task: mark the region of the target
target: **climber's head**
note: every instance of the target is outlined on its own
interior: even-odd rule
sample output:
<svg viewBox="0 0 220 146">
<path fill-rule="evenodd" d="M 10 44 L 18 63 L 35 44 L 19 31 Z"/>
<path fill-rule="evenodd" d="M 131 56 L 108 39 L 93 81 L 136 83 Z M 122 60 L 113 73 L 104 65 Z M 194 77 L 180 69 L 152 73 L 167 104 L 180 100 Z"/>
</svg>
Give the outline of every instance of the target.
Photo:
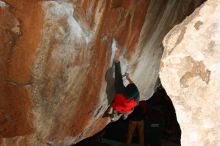
<svg viewBox="0 0 220 146">
<path fill-rule="evenodd" d="M 125 95 L 128 99 L 131 98 L 139 98 L 139 93 L 138 89 L 134 83 L 131 83 L 127 85 L 125 89 Z"/>
</svg>

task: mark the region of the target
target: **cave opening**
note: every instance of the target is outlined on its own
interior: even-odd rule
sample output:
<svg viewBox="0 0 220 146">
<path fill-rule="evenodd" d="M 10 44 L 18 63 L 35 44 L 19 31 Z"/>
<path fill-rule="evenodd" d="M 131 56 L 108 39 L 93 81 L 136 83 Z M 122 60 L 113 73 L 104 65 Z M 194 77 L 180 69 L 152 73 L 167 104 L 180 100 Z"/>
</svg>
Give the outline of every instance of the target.
<svg viewBox="0 0 220 146">
<path fill-rule="evenodd" d="M 173 104 L 171 100 L 162 86 L 159 86 L 151 98 L 145 101 L 146 105 L 145 119 L 144 125 L 145 123 L 144 133 L 144 137 L 145 145 L 149 146 L 180 146 L 181 132 L 180 126 L 177 121 L 176 114 Z M 121 146 L 126 142 L 128 130 L 128 125 L 129 119 L 123 120 L 122 118 L 117 121 L 111 123 L 107 126 L 100 132 L 93 136 L 84 140 L 77 144 L 72 146 L 88 146 L 86 145 L 93 146 Z M 138 131 L 136 130 L 132 139 L 132 146 L 139 146 Z"/>
</svg>

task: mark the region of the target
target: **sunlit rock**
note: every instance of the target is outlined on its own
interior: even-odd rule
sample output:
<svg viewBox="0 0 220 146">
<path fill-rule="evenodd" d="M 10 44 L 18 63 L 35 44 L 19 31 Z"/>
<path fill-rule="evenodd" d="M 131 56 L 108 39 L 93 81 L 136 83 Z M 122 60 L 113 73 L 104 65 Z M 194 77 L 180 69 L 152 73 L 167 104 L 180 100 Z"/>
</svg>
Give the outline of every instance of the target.
<svg viewBox="0 0 220 146">
<path fill-rule="evenodd" d="M 182 132 L 182 136 L 181 140 L 182 146 L 216 146 L 220 145 L 220 125 L 219 127 L 220 119 L 219 115 L 220 109 L 220 54 L 220 0 L 209 0 L 197 9 L 179 25 L 176 26 L 168 33 L 163 42 L 165 49 L 161 63 L 160 76 L 162 83 L 172 100 L 176 110 L 178 121 L 181 127 Z"/>
</svg>

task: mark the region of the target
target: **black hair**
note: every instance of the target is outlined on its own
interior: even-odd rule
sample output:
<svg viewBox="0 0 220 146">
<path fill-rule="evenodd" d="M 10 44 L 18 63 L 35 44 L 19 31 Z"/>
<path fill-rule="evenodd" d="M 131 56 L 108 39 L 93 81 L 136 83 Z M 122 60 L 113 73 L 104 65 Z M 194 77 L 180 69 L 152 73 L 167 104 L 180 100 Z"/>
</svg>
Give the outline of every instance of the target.
<svg viewBox="0 0 220 146">
<path fill-rule="evenodd" d="M 125 96 L 129 99 L 130 98 L 139 98 L 139 93 L 138 89 L 134 83 L 130 83 L 132 84 L 128 84 L 125 88 L 125 94 L 124 92 Z"/>
</svg>

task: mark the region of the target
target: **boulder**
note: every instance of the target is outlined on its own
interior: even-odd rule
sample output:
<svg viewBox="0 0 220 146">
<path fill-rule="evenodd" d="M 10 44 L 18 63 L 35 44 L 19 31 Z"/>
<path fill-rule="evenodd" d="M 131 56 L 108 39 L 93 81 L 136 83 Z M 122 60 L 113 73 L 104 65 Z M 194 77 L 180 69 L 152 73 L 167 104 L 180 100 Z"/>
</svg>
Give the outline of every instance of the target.
<svg viewBox="0 0 220 146">
<path fill-rule="evenodd" d="M 220 40 L 219 42 L 220 34 L 220 0 L 209 0 L 198 8 L 180 24 L 174 27 L 166 36 L 163 42 L 165 48 L 161 62 L 160 69 L 160 75 L 161 81 L 168 94 L 171 98 L 175 107 L 178 121 L 182 130 L 182 135 L 181 142 L 182 146 L 197 146 L 201 145 L 208 146 L 216 146 L 220 144 L 220 134 L 219 130 L 220 128 L 219 124 L 220 120 L 219 116 L 220 106 L 219 89 L 220 91 Z"/>
</svg>

